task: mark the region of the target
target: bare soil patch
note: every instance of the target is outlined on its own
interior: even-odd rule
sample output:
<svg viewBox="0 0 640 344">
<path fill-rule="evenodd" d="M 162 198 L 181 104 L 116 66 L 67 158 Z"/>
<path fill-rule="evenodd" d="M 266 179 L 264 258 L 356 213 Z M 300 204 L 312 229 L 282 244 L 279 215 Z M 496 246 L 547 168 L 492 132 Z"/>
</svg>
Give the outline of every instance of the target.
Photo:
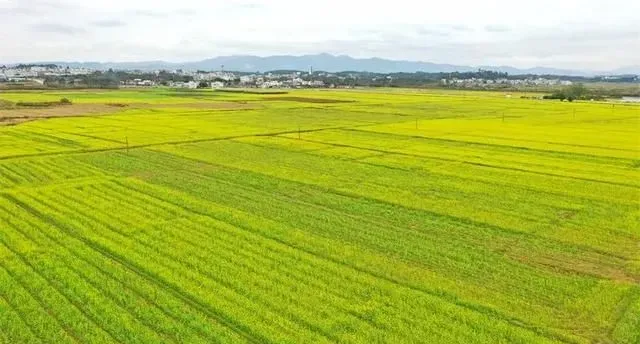
<svg viewBox="0 0 640 344">
<path fill-rule="evenodd" d="M 111 106 L 106 104 L 76 104 L 71 105 L 48 107 L 15 107 L 11 109 L 0 109 L 0 125 L 13 125 L 25 122 L 42 119 L 64 117 L 92 116 L 115 113 L 123 110 L 122 107 Z"/>
</svg>

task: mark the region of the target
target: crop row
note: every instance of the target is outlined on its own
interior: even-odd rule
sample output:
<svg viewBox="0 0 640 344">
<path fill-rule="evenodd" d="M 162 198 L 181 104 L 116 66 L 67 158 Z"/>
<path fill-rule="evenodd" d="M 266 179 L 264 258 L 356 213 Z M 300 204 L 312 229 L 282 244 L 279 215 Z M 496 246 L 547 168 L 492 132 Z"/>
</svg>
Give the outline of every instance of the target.
<svg viewBox="0 0 640 344">
<path fill-rule="evenodd" d="M 441 338 L 468 333 L 460 329 L 479 321 L 496 322 L 488 317 L 409 289 L 402 291 L 387 282 L 365 275 L 357 277 L 358 273 L 304 252 L 299 252 L 286 245 L 249 234 L 233 226 L 204 218 L 199 220 L 171 221 L 158 227 L 141 224 L 133 231 L 130 223 L 141 220 L 134 210 L 117 198 L 120 192 L 83 190 L 30 195 L 24 193 L 15 196 L 15 202 L 31 209 L 33 213 L 46 214 L 47 221 L 88 245 L 112 254 L 127 265 L 145 271 L 142 275 L 153 276 L 154 282 L 186 293 L 199 301 L 207 312 L 248 340 L 260 340 L 264 335 L 273 340 L 292 338 L 315 340 L 336 340 L 337 336 L 370 333 L 371 337 L 417 335 Z M 87 305 L 88 316 L 105 325 L 119 340 L 151 342 L 157 321 L 144 321 L 135 316 L 153 316 L 151 312 L 129 313 L 131 327 L 116 326 L 115 318 L 110 320 L 110 314 L 127 314 L 128 301 L 106 296 L 93 288 L 103 285 L 99 280 L 74 287 L 70 285 L 55 285 L 71 300 L 77 300 L 77 305 Z M 358 294 L 366 291 L 383 299 L 378 302 L 389 305 L 375 312 L 381 318 L 380 323 L 361 320 L 364 315 L 344 307 L 357 304 Z M 50 267 L 50 274 L 79 273 L 88 269 L 72 271 L 44 259 L 30 265 L 37 268 Z M 160 200 L 154 201 L 146 196 L 148 208 L 156 207 L 157 214 L 176 207 Z M 105 202 L 119 202 L 118 218 L 106 216 L 115 209 L 104 209 Z M 442 323 L 439 331 L 419 325 L 435 321 Z M 327 293 L 338 286 L 352 291 L 348 293 Z M 79 281 L 78 276 L 68 275 L 63 282 Z M 525 338 L 534 334 L 519 334 L 513 329 L 506 332 Z M 495 330 L 509 325 L 498 324 L 487 328 Z M 404 307 L 423 310 L 409 313 Z M 346 303 L 344 297 L 356 297 Z M 74 294 L 67 289 L 84 292 Z M 410 303 L 403 305 L 402 301 L 411 299 Z M 23 271 L 20 276 L 30 276 Z M 16 242 L 25 242 L 15 237 Z"/>
</svg>

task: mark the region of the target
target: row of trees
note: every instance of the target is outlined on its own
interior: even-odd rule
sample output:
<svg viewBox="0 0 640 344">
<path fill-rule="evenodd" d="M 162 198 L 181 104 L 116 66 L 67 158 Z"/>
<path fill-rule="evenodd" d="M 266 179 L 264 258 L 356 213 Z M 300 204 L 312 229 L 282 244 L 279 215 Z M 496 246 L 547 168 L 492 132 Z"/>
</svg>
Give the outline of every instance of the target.
<svg viewBox="0 0 640 344">
<path fill-rule="evenodd" d="M 547 95 L 542 98 L 547 99 L 556 99 L 561 101 L 566 100 L 571 102 L 575 100 L 579 100 L 602 99 L 603 96 L 591 91 L 581 83 L 577 83 L 554 92 L 550 95 Z"/>
</svg>

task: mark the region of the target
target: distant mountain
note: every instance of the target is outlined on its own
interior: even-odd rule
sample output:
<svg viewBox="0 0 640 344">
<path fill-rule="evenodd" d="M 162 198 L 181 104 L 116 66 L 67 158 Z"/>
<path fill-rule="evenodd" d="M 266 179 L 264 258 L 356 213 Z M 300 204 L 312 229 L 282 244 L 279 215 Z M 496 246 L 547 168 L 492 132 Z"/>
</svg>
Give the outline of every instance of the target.
<svg viewBox="0 0 640 344">
<path fill-rule="evenodd" d="M 520 69 L 508 66 L 482 66 L 478 67 L 403 60 L 391 60 L 379 58 L 371 58 L 359 59 L 344 55 L 318 54 L 297 56 L 283 55 L 263 57 L 244 55 L 222 56 L 195 62 L 173 63 L 161 61 L 129 62 L 45 62 L 74 67 L 82 67 L 101 70 L 114 69 L 134 69 L 143 70 L 172 69 L 199 70 L 224 70 L 244 72 L 262 72 L 274 70 L 293 70 L 306 71 L 310 69 L 332 72 L 350 71 L 386 73 L 409 72 L 426 72 L 430 73 L 441 72 L 464 72 L 475 71 L 480 68 L 488 70 L 504 72 L 514 75 L 530 74 L 545 75 L 589 76 L 605 74 L 640 74 L 640 66 L 622 68 L 609 72 L 602 72 L 569 70 L 541 67 L 526 69 Z"/>
<path fill-rule="evenodd" d="M 428 72 L 439 72 L 470 71 L 477 70 L 473 67 L 444 64 L 438 64 L 426 62 L 406 61 L 389 60 L 377 58 L 358 59 L 343 55 L 335 56 L 328 54 L 320 54 L 316 55 L 290 56 L 285 55 L 264 57 L 250 56 L 231 56 L 219 57 L 197 62 L 184 64 L 187 69 L 220 69 L 223 64 L 226 70 L 234 70 L 248 72 L 276 70 L 299 70 L 306 71 L 311 68 L 328 72 L 351 71 L 363 71 L 384 73 L 413 72 L 419 71 Z"/>
</svg>

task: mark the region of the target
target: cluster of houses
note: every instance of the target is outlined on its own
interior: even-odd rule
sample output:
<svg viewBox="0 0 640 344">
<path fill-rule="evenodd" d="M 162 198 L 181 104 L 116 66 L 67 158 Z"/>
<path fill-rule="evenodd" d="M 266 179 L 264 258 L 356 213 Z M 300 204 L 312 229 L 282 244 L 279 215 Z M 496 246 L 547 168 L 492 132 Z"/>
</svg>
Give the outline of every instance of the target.
<svg viewBox="0 0 640 344">
<path fill-rule="evenodd" d="M 180 76 L 189 77 L 190 81 L 169 81 L 161 84 L 174 88 L 185 88 L 194 89 L 206 85 L 207 89 L 208 87 L 216 89 L 227 87 L 285 88 L 319 88 L 328 86 L 321 80 L 313 80 L 312 74 L 304 74 L 300 72 L 286 73 L 272 73 L 243 75 L 239 75 L 229 72 L 186 72 L 178 70 L 170 73 Z M 137 78 L 119 82 L 121 87 L 151 87 L 158 86 L 158 81 Z"/>
<path fill-rule="evenodd" d="M 519 86 L 568 86 L 573 84 L 572 81 L 558 79 L 536 78 L 512 79 L 500 78 L 502 79 L 486 79 L 478 78 L 460 79 L 454 78 L 452 79 L 442 79 L 441 83 L 446 86 L 467 87 L 490 87 L 496 85 Z"/>
<path fill-rule="evenodd" d="M 121 81 L 120 84 L 121 87 L 149 87 L 156 86 L 156 82 L 151 80 L 141 79 L 137 78 L 135 79 Z"/>
<path fill-rule="evenodd" d="M 217 89 L 226 87 L 269 88 L 318 88 L 351 87 L 358 83 L 366 85 L 388 84 L 395 83 L 403 86 L 403 80 L 396 80 L 404 76 L 369 73 L 339 73 L 317 72 L 286 71 L 248 74 L 223 71 L 187 71 L 178 69 L 170 71 L 162 70 L 157 70 L 153 72 L 137 71 L 127 71 L 123 74 L 132 78 L 120 81 L 120 87 L 147 87 L 166 86 L 174 88 L 189 88 L 208 87 Z M 533 77 L 463 78 L 453 78 L 440 79 L 438 75 L 433 79 L 424 79 L 424 82 L 439 82 L 443 87 L 462 88 L 486 88 L 563 86 L 572 85 L 572 81 L 559 78 Z M 101 74 L 94 70 L 86 68 L 67 67 L 51 65 L 32 65 L 0 66 L 0 82 L 18 82 L 29 81 L 35 83 L 43 84 L 52 77 L 64 77 L 70 79 L 84 75 Z M 603 77 L 602 80 L 617 80 L 616 77 Z M 635 76 L 634 82 L 640 81 L 640 76 Z M 411 77 L 406 79 L 415 83 L 415 78 Z M 119 72 L 118 76 L 122 77 L 123 73 Z M 168 81 L 177 79 L 183 81 Z"/>
<path fill-rule="evenodd" d="M 93 70 L 85 68 L 79 68 L 65 67 L 53 65 L 19 65 L 11 67 L 4 66 L 0 66 L 0 81 L 5 82 L 15 82 L 32 81 L 38 83 L 44 83 L 44 79 L 47 77 L 64 76 L 72 76 L 85 75 L 93 73 Z"/>
</svg>

